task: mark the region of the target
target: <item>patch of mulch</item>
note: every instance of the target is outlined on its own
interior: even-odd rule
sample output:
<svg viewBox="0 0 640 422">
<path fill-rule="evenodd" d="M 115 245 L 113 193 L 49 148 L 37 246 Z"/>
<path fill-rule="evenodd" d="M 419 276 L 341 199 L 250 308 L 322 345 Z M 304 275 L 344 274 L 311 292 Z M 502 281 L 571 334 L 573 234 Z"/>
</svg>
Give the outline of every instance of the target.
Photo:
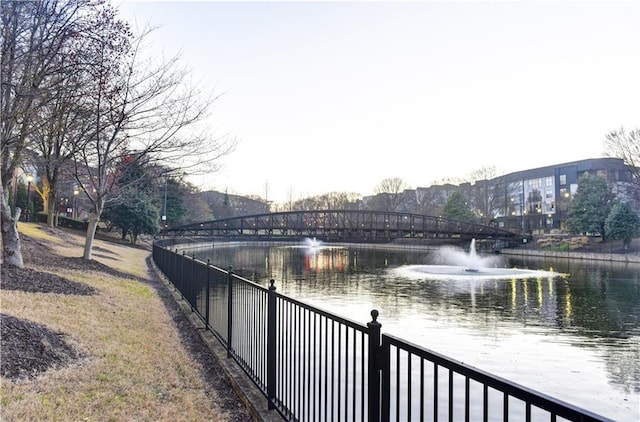
<svg viewBox="0 0 640 422">
<path fill-rule="evenodd" d="M 67 295 L 93 295 L 97 293 L 96 289 L 85 284 L 69 280 L 51 273 L 40 271 L 30 268 L 20 268 L 2 265 L 1 269 L 0 280 L 0 289 L 7 290 L 16 290 L 34 293 L 51 293 Z"/>
<path fill-rule="evenodd" d="M 65 334 L 53 331 L 44 326 L 29 321 L 4 314 L 0 314 L 0 331 L 2 346 L 2 358 L 0 362 L 0 375 L 11 380 L 30 379 L 51 368 L 61 368 L 83 356 L 65 341 Z"/>
<path fill-rule="evenodd" d="M 130 274 L 124 273 L 99 262 L 94 260 L 87 260 L 81 257 L 65 257 L 57 256 L 55 260 L 40 262 L 39 267 L 46 269 L 58 269 L 62 268 L 69 270 L 84 272 L 93 272 L 102 273 L 121 278 L 130 279 L 139 279 Z"/>
<path fill-rule="evenodd" d="M 11 380 L 30 379 L 49 369 L 61 368 L 82 357 L 74 348 L 65 342 L 65 335 L 51 330 L 44 326 L 8 315 L 0 314 L 1 333 L 0 344 L 2 355 L 0 362 L 0 375 Z M 44 293 L 87 296 L 97 294 L 97 290 L 88 285 L 70 280 L 51 273 L 27 267 L 19 268 L 13 266 L 1 265 L 0 270 L 0 289 L 5 290 L 23 291 L 30 293 Z M 21 248 L 25 262 L 30 263 L 35 261 L 50 264 L 39 266 L 58 269 L 67 267 L 58 257 L 52 261 L 48 242 L 22 236 L 21 241 Z"/>
</svg>

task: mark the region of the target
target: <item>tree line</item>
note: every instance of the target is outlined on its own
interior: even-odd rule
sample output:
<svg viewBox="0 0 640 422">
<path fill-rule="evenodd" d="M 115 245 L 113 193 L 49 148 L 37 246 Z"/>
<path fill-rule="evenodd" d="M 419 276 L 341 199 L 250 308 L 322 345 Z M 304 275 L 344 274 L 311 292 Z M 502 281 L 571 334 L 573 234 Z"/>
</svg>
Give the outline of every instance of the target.
<svg viewBox="0 0 640 422">
<path fill-rule="evenodd" d="M 35 187 L 42 199 L 51 225 L 63 180 L 71 180 L 89 205 L 88 226 L 83 257 L 90 260 L 96 229 L 106 210 L 119 205 L 141 206 L 140 195 L 151 184 L 186 171 L 192 173 L 214 171 L 220 158 L 233 150 L 234 140 L 226 136 L 217 136 L 208 124 L 211 107 L 217 97 L 191 82 L 189 70 L 182 65 L 180 56 L 160 57 L 151 54 L 147 41 L 153 30 L 150 26 L 135 31 L 108 2 L 89 0 L 41 0 L 37 1 L 4 1 L 0 3 L 1 35 L 1 83 L 0 136 L 2 160 L 0 202 L 3 262 L 18 266 L 23 266 L 17 226 L 22 210 L 10 203 L 9 199 L 19 167 L 36 174 L 40 182 Z"/>
</svg>

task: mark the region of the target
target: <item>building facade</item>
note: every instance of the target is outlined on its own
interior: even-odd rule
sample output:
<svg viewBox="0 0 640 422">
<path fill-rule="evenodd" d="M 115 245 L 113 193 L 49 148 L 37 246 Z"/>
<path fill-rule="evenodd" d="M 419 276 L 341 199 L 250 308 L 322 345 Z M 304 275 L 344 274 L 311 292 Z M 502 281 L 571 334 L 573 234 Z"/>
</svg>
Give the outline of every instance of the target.
<svg viewBox="0 0 640 422">
<path fill-rule="evenodd" d="M 450 195 L 455 191 L 460 191 L 468 200 L 468 204 L 483 224 L 494 225 L 505 229 L 530 233 L 555 229 L 565 229 L 568 218 L 569 205 L 577 190 L 580 178 L 586 175 L 603 177 L 607 180 L 618 198 L 630 200 L 626 193 L 631 183 L 631 173 L 621 158 L 596 158 L 569 162 L 543 167 L 514 172 L 488 180 L 482 180 L 471 183 L 436 185 L 407 190 L 402 193 L 403 198 L 395 209 L 389 211 L 405 212 L 439 216 Z M 377 196 L 363 198 L 362 209 L 375 208 Z M 640 211 L 636 203 L 636 211 Z"/>
<path fill-rule="evenodd" d="M 580 178 L 586 175 L 602 177 L 607 180 L 618 197 L 624 197 L 631 177 L 627 167 L 621 159 L 615 158 L 596 158 L 564 163 L 507 174 L 492 180 L 495 185 L 505 186 L 505 197 L 503 210 L 495 214 L 495 222 L 501 227 L 513 230 L 518 229 L 524 232 L 543 231 L 565 228 L 568 215 L 569 204 L 577 191 Z"/>
</svg>

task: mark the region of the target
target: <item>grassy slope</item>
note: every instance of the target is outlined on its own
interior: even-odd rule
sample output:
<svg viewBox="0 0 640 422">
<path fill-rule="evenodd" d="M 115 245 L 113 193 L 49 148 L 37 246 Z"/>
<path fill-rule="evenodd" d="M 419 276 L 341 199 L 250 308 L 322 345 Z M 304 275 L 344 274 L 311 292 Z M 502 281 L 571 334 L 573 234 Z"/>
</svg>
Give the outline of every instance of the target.
<svg viewBox="0 0 640 422">
<path fill-rule="evenodd" d="M 32 381 L 12 382 L 2 379 L 0 403 L 2 408 L 0 418 L 5 421 L 47 420 L 226 420 L 228 416 L 216 409 L 216 399 L 198 376 L 199 364 L 191 359 L 182 344 L 175 326 L 154 289 L 139 280 L 109 276 L 102 273 L 78 272 L 62 268 L 56 273 L 72 280 L 89 284 L 100 291 L 97 296 L 71 296 L 27 293 L 16 291 L 1 291 L 1 312 L 42 324 L 68 335 L 67 340 L 76 346 L 86 357 L 68 368 L 48 371 Z M 95 259 L 114 268 L 137 277 L 145 277 L 147 272 L 145 261 L 149 251 L 108 243 L 97 239 Z M 22 224 L 19 231 L 30 237 L 50 242 L 55 254 L 78 257 L 82 255 L 83 237 L 66 233 L 63 239 L 46 233 L 36 224 Z M 32 266 L 38 260 L 24 256 L 28 266 Z M 47 258 L 55 260 L 55 255 Z"/>
</svg>

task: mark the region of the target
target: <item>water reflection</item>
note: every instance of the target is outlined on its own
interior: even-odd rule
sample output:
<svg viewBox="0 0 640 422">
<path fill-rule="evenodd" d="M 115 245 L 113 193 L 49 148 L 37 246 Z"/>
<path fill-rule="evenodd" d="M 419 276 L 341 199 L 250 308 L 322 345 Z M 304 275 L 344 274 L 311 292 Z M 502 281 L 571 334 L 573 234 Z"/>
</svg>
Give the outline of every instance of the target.
<svg viewBox="0 0 640 422">
<path fill-rule="evenodd" d="M 372 247 L 339 247 L 324 245 L 310 249 L 295 245 L 283 246 L 243 245 L 236 246 L 216 246 L 213 250 L 197 252 L 198 258 L 208 258 L 219 267 L 233 266 L 235 272 L 265 285 L 273 277 L 278 291 L 364 324 L 373 308 L 379 309 L 383 330 L 475 366 L 620 421 L 638 421 L 640 417 L 640 266 L 628 264 L 601 264 L 577 261 L 558 261 L 500 258 L 503 267 L 546 271 L 543 276 L 500 279 L 472 277 L 455 281 L 411 276 L 401 270 L 409 266 L 434 264 L 435 254 L 424 250 L 391 250 Z"/>
</svg>

